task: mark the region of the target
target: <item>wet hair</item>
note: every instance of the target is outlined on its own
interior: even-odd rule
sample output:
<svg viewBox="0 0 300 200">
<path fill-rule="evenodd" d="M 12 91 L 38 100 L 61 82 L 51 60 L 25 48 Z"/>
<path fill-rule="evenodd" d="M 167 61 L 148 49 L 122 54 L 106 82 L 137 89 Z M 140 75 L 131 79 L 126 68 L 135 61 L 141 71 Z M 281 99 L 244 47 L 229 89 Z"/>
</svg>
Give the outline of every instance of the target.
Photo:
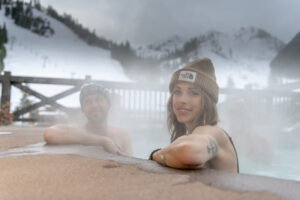
<svg viewBox="0 0 300 200">
<path fill-rule="evenodd" d="M 103 86 L 99 84 L 93 83 L 88 83 L 90 84 L 85 84 L 81 87 L 80 96 L 80 104 L 82 108 L 84 101 L 88 96 L 95 95 L 99 95 L 103 96 L 107 100 L 108 104 L 110 104 L 110 100 L 109 98 L 107 89 Z"/>
<path fill-rule="evenodd" d="M 216 104 L 207 93 L 202 90 L 200 94 L 201 94 L 201 112 L 194 120 L 194 129 L 198 126 L 211 125 L 216 125 L 218 122 L 218 114 Z M 172 106 L 173 102 L 173 95 L 171 90 L 171 94 L 168 101 L 167 108 L 167 122 L 168 128 L 171 134 L 171 142 L 172 142 L 181 136 L 186 135 L 187 131 L 187 129 L 184 124 L 185 123 L 180 123 L 177 119 Z"/>
</svg>

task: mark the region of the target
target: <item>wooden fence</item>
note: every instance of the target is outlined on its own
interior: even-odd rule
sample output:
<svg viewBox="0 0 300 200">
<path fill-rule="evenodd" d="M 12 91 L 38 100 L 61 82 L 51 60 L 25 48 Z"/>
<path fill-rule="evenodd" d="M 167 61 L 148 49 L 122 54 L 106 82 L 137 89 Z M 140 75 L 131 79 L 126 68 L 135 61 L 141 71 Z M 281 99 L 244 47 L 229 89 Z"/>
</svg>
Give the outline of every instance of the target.
<svg viewBox="0 0 300 200">
<path fill-rule="evenodd" d="M 93 80 L 88 76 L 84 79 L 45 78 L 41 77 L 34 77 L 12 76 L 10 72 L 5 72 L 4 75 L 0 76 L 0 82 L 2 83 L 1 104 L 2 105 L 7 102 L 10 102 L 11 94 L 11 87 L 13 86 L 28 94 L 40 99 L 40 101 L 29 106 L 13 112 L 14 120 L 17 121 L 29 121 L 35 119 L 28 119 L 20 118 L 20 116 L 46 105 L 50 105 L 68 114 L 72 115 L 75 110 L 57 103 L 57 101 L 67 96 L 78 92 L 83 84 L 90 81 L 101 84 L 108 88 L 113 97 L 115 106 L 130 117 L 134 117 L 138 119 L 142 119 L 147 118 L 156 121 L 165 121 L 166 115 L 166 106 L 169 95 L 167 85 L 158 85 L 154 83 L 144 84 L 105 81 Z M 275 106 L 280 110 L 288 112 L 295 110 L 299 110 L 300 104 L 300 92 L 294 92 L 291 90 L 297 88 L 300 84 L 290 84 L 292 85 L 274 87 L 274 89 L 256 90 L 250 90 L 227 88 L 220 88 L 220 94 L 228 96 L 236 96 L 239 98 L 252 98 L 255 103 L 257 112 L 259 113 L 264 111 L 266 107 Z M 43 84 L 68 85 L 73 87 L 50 97 L 47 97 L 39 92 L 32 89 L 24 84 Z"/>
</svg>

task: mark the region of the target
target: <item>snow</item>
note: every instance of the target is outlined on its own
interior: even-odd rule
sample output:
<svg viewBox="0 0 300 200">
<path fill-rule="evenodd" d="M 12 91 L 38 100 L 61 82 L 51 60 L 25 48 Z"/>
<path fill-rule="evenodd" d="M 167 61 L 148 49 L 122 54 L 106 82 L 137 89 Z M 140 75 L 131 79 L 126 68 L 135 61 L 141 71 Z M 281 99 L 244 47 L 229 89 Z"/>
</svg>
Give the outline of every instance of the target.
<svg viewBox="0 0 300 200">
<path fill-rule="evenodd" d="M 39 11 L 34 10 L 34 16 L 39 16 L 50 22 L 50 26 L 54 29 L 55 33 L 53 36 L 47 37 L 37 35 L 28 30 L 15 25 L 11 19 L 4 16 L 4 8 L 0 12 L 1 22 L 5 23 L 8 31 L 7 57 L 5 59 L 5 71 L 11 71 L 12 75 L 27 76 L 68 78 L 79 78 L 84 79 L 86 75 L 91 75 L 93 79 L 99 80 L 120 81 L 131 81 L 124 73 L 122 68 L 119 62 L 112 59 L 109 51 L 96 47 L 90 46 L 80 39 L 69 29 L 63 24 Z M 281 41 L 270 36 L 266 38 L 257 37 L 260 30 L 253 28 L 244 28 L 228 33 L 224 33 L 216 31 L 209 31 L 205 34 L 195 37 L 198 41 L 198 49 L 188 58 L 191 60 L 198 58 L 208 57 L 212 59 L 215 67 L 217 81 L 220 87 L 226 87 L 230 78 L 235 88 L 243 88 L 262 89 L 268 87 L 268 81 L 270 72 L 270 68 L 269 64 L 278 51 Z M 183 48 L 188 39 L 177 36 L 159 41 L 151 45 L 137 48 L 138 54 L 145 57 L 160 58 L 170 53 Z M 40 92 L 49 97 L 69 88 L 71 86 L 61 86 L 41 85 L 31 84 L 30 87 Z M 73 100 L 79 98 L 77 93 L 57 102 L 73 107 L 79 106 L 79 102 Z M 17 89 L 13 88 L 13 94 L 12 103 L 14 108 L 18 103 L 22 93 Z M 167 74 L 161 82 L 167 84 L 171 75 L 168 69 L 161 69 Z M 170 63 L 180 63 L 180 57 L 166 61 Z M 32 100 L 39 101 L 36 99 L 31 97 Z"/>
<path fill-rule="evenodd" d="M 50 26 L 54 29 L 55 34 L 49 37 L 41 36 L 33 33 L 29 30 L 16 25 L 11 18 L 7 18 L 4 14 L 4 8 L 0 12 L 1 26 L 5 23 L 8 31 L 8 42 L 6 45 L 7 55 L 4 60 L 5 66 L 5 71 L 10 71 L 13 76 L 30 76 L 45 77 L 68 78 L 78 78 L 83 79 L 90 74 L 93 80 L 116 81 L 127 82 L 131 81 L 124 73 L 122 67 L 118 61 L 112 59 L 109 51 L 100 48 L 87 45 L 84 41 L 80 40 L 74 33 L 63 24 L 56 20 L 34 9 L 34 17 L 40 16 L 50 22 Z M 39 91 L 48 96 L 53 95 L 69 87 L 50 86 L 38 85 L 35 84 L 30 87 Z M 13 107 L 15 107 L 22 95 L 18 89 L 13 89 L 13 96 L 16 96 L 12 100 Z M 80 103 L 69 100 L 64 103 L 69 105 L 78 106 Z"/>
<path fill-rule="evenodd" d="M 156 58 L 160 58 L 169 54 L 170 53 L 183 48 L 185 43 L 185 42 L 189 41 L 185 38 L 183 38 L 179 36 L 176 35 L 172 37 L 164 40 L 158 41 L 152 44 L 150 44 L 146 46 L 141 46 L 135 49 L 138 49 L 138 55 L 144 57 Z"/>
<path fill-rule="evenodd" d="M 55 35 L 48 37 L 40 36 L 14 24 L 12 19 L 5 17 L 4 12 L 4 8 L 0 12 L 0 17 L 6 25 L 8 31 L 9 41 L 6 45 L 7 51 L 7 56 L 5 59 L 5 71 L 11 71 L 13 75 L 17 75 L 30 76 L 34 75 L 44 77 L 80 78 L 83 78 L 87 75 L 92 75 L 92 79 L 116 81 L 130 81 L 124 74 L 122 67 L 117 61 L 112 59 L 109 51 L 99 48 L 87 45 L 84 41 L 80 40 L 73 32 L 61 23 L 40 12 L 35 10 L 35 16 L 40 16 L 50 21 L 51 26 L 55 31 Z"/>
<path fill-rule="evenodd" d="M 227 87 L 228 80 L 232 79 L 235 88 L 243 88 L 262 89 L 268 87 L 268 83 L 270 72 L 270 62 L 278 52 L 283 43 L 278 39 L 260 29 L 252 27 L 247 28 L 243 28 L 226 33 L 215 31 L 209 31 L 202 35 L 196 37 L 198 48 L 189 55 L 188 54 L 190 62 L 195 59 L 207 57 L 211 59 L 214 64 L 216 73 L 217 81 L 220 87 Z M 151 46 L 141 47 L 137 49 L 140 55 L 147 57 L 153 57 L 160 58 L 167 55 L 170 52 L 175 52 L 176 50 L 183 49 L 184 44 L 189 40 L 175 36 L 164 41 L 159 41 Z M 171 67 L 175 63 L 180 63 L 180 59 L 175 59 L 167 61 L 163 64 L 168 66 L 169 62 Z M 171 72 L 166 71 L 170 77 L 171 76 Z"/>
</svg>

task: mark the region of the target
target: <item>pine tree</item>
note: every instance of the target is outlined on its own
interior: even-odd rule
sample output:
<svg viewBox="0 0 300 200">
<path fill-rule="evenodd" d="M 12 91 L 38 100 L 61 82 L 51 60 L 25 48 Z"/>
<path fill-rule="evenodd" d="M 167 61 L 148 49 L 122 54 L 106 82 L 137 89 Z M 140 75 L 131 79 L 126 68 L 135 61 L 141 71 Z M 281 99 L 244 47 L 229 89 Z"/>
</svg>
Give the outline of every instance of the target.
<svg viewBox="0 0 300 200">
<path fill-rule="evenodd" d="M 3 28 L 4 40 L 4 44 L 8 42 L 7 32 L 6 25 L 4 22 Z"/>
<path fill-rule="evenodd" d="M 6 50 L 4 45 L 2 43 L 0 46 L 0 74 L 4 69 L 4 59 L 6 55 Z"/>
<path fill-rule="evenodd" d="M 5 9 L 5 16 L 7 16 L 7 17 L 11 14 L 11 10 L 9 6 L 6 6 Z"/>
<path fill-rule="evenodd" d="M 4 67 L 4 59 L 6 55 L 6 50 L 4 45 L 7 41 L 7 33 L 6 28 L 4 23 L 3 29 L 0 25 L 0 74 L 3 71 Z"/>
<path fill-rule="evenodd" d="M 20 110 L 33 104 L 33 101 L 29 99 L 29 95 L 28 94 L 23 92 L 23 95 L 18 106 L 17 105 L 16 110 Z M 34 110 L 34 111 L 29 112 L 29 116 L 30 118 L 34 118 L 37 119 L 38 117 L 38 110 Z"/>
<path fill-rule="evenodd" d="M 0 25 L 0 46 L 4 44 L 4 38 L 5 40 L 4 35 L 4 31 L 2 27 Z"/>
<path fill-rule="evenodd" d="M 34 0 L 33 3 L 35 8 L 40 11 L 42 10 L 42 8 L 39 0 Z"/>
<path fill-rule="evenodd" d="M 18 106 L 17 105 L 16 110 L 20 110 L 31 105 L 32 103 L 32 101 L 28 98 L 29 96 L 28 94 L 23 92 L 23 95 Z"/>
</svg>

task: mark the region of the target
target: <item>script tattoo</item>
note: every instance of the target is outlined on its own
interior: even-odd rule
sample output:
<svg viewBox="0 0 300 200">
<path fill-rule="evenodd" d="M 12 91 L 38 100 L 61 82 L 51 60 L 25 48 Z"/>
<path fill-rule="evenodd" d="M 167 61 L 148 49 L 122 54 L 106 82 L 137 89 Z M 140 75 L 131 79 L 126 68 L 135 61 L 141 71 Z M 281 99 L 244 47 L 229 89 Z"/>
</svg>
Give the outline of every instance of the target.
<svg viewBox="0 0 300 200">
<path fill-rule="evenodd" d="M 209 139 L 209 145 L 207 147 L 207 152 L 213 156 L 211 157 L 215 157 L 217 155 L 218 147 L 216 143 L 210 138 Z"/>
</svg>

